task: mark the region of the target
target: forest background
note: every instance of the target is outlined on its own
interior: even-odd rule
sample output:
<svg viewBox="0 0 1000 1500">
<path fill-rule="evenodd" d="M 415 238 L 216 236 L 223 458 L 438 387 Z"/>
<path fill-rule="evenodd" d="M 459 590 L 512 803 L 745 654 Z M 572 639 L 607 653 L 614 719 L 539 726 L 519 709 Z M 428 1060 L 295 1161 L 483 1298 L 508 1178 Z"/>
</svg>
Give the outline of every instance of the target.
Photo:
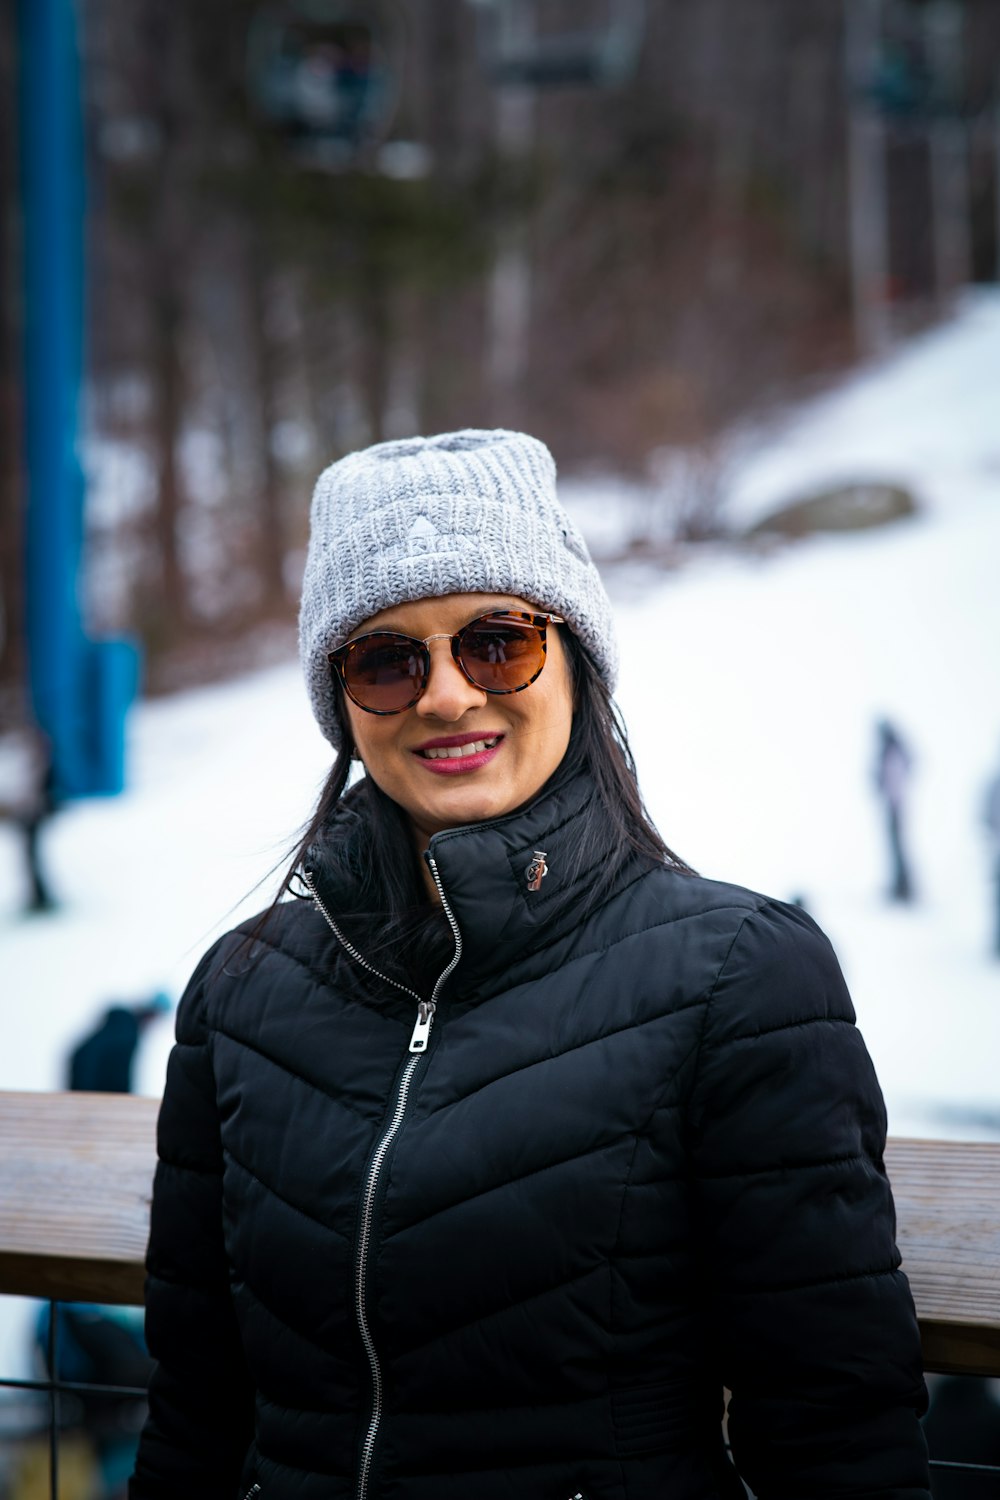
<svg viewBox="0 0 1000 1500">
<path fill-rule="evenodd" d="M 817 387 L 861 353 L 852 298 L 850 140 L 859 84 L 845 64 L 852 0 L 648 0 L 635 67 L 617 80 L 537 88 L 499 71 L 483 41 L 483 8 L 462 0 L 252 3 L 248 0 L 87 0 L 80 8 L 87 164 L 87 330 L 82 456 L 88 484 L 85 615 L 94 636 L 129 631 L 144 642 L 148 690 L 202 680 L 290 651 L 311 481 L 322 465 L 373 440 L 467 425 L 525 426 L 551 444 L 564 475 L 607 471 L 642 484 L 655 534 L 676 545 L 718 535 L 740 435 L 757 430 L 794 394 Z M 881 10 L 878 111 L 885 154 L 886 275 L 879 294 L 899 331 L 934 318 L 943 298 L 931 201 L 934 87 L 925 22 L 936 0 L 887 0 Z M 21 554 L 19 186 L 13 125 L 18 65 L 11 8 L 0 9 L 0 280 L 0 595 L 3 605 L 0 701 L 8 724 L 24 713 Z M 369 19 L 382 92 L 348 142 L 275 125 L 252 69 L 287 18 L 311 14 Z M 960 68 L 951 117 L 961 122 L 966 178 L 963 281 L 996 279 L 1000 242 L 996 179 L 1000 10 L 994 0 L 963 0 Z M 552 38 L 621 7 L 538 0 L 534 22 Z"/>
</svg>

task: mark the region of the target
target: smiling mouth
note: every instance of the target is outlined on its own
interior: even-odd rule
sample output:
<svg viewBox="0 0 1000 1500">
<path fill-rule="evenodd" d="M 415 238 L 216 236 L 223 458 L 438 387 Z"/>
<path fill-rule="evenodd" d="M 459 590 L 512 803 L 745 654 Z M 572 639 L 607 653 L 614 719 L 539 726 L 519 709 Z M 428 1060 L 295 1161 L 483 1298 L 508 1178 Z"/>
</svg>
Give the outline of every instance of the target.
<svg viewBox="0 0 1000 1500">
<path fill-rule="evenodd" d="M 499 744 L 503 735 L 494 736 L 470 741 L 460 745 L 430 747 L 414 752 L 420 757 L 428 760 L 443 759 L 456 760 L 483 753 Z"/>
</svg>

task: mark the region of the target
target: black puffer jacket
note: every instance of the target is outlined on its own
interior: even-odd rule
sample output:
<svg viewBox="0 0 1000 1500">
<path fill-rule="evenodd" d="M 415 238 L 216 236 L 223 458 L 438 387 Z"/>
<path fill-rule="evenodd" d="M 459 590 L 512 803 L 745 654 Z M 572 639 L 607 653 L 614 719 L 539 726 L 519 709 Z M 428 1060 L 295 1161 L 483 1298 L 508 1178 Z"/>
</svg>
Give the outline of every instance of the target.
<svg viewBox="0 0 1000 1500">
<path fill-rule="evenodd" d="M 582 923 L 564 888 L 592 791 L 577 780 L 503 821 L 438 834 L 430 849 L 461 937 L 461 957 L 442 993 L 425 1052 L 409 1051 L 418 1004 L 352 959 L 313 903 L 281 906 L 252 962 L 232 934 L 203 959 L 182 1004 L 161 1117 L 149 1260 L 148 1338 L 159 1365 L 132 1491 L 133 1500 L 237 1500 L 246 1490 L 263 1500 L 702 1500 L 744 1494 L 720 1442 L 721 1388 L 733 1391 L 729 1431 L 740 1472 L 761 1500 L 843 1496 L 927 1500 L 927 1466 L 917 1415 L 924 1402 L 916 1319 L 895 1246 L 892 1202 L 882 1163 L 885 1121 L 879 1090 L 831 947 L 804 913 L 741 890 L 665 870 L 624 869 L 605 902 Z M 524 875 L 536 849 L 546 850 L 549 874 L 533 892 Z M 319 888 L 334 917 L 339 893 Z M 581 901 L 596 872 L 578 876 Z"/>
</svg>

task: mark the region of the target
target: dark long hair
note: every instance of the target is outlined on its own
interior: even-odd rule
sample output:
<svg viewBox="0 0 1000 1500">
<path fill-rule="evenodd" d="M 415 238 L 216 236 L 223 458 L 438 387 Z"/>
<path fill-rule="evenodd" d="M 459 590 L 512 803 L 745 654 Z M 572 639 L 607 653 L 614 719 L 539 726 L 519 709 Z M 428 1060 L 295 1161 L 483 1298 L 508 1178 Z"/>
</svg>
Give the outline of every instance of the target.
<svg viewBox="0 0 1000 1500">
<path fill-rule="evenodd" d="M 262 925 L 286 894 L 301 895 L 301 872 L 321 860 L 340 886 L 353 892 L 350 910 L 340 912 L 355 943 L 386 968 L 403 961 L 410 973 L 435 966 L 450 937 L 438 907 L 428 902 L 408 821 L 402 809 L 367 776 L 348 790 L 354 746 L 339 695 L 336 702 L 342 743 L 309 822 L 302 832 L 272 906 L 261 919 Z M 585 772 L 595 789 L 595 815 L 584 820 L 576 850 L 576 872 L 594 871 L 580 915 L 600 904 L 624 863 L 632 857 L 693 875 L 694 871 L 665 844 L 646 810 L 638 785 L 634 760 L 620 714 L 590 656 L 574 634 L 566 628 L 562 635 L 575 703 L 568 750 L 549 785 L 559 785 Z"/>
</svg>

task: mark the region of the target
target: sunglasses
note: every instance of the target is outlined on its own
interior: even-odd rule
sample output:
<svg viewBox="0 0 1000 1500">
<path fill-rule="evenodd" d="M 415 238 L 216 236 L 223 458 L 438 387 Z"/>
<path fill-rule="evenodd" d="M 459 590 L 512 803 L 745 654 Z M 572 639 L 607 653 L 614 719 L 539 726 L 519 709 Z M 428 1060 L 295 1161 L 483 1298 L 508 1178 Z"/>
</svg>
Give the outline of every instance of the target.
<svg viewBox="0 0 1000 1500">
<path fill-rule="evenodd" d="M 442 632 L 420 640 L 395 631 L 377 631 L 353 639 L 327 655 L 351 700 L 364 711 L 380 715 L 393 715 L 414 706 L 426 689 L 431 665 L 430 642 L 439 639 L 450 640 L 452 656 L 470 684 L 493 695 L 520 692 L 536 680 L 544 668 L 547 653 L 546 626 L 565 622 L 554 614 L 498 610 L 476 618 L 452 636 Z"/>
</svg>

